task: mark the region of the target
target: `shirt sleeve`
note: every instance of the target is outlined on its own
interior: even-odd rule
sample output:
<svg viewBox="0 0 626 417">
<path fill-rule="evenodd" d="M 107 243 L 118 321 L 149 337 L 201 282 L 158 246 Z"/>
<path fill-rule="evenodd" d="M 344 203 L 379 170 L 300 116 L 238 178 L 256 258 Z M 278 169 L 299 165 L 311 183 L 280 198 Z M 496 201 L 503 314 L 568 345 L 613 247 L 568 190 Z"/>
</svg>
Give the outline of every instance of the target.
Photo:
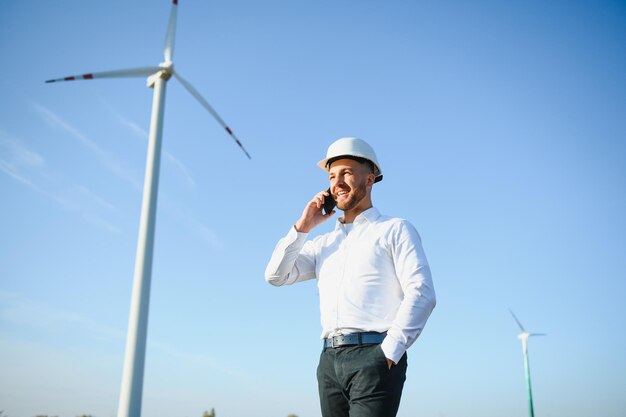
<svg viewBox="0 0 626 417">
<path fill-rule="evenodd" d="M 430 268 L 422 247 L 421 240 L 416 230 L 410 223 L 403 221 L 391 233 L 389 242 L 392 257 L 397 277 L 403 292 L 403 297 L 391 327 L 387 332 L 387 336 L 382 343 L 381 347 L 386 357 L 398 363 L 406 351 L 415 341 L 421 333 L 436 303 L 435 293 L 432 281 Z"/>
<path fill-rule="evenodd" d="M 280 240 L 277 244 L 265 271 L 265 278 L 267 282 L 275 286 L 289 285 L 297 282 L 315 278 L 315 255 L 313 242 L 307 241 L 308 233 L 303 233 L 299 232 L 292 226 L 288 234 Z"/>
</svg>

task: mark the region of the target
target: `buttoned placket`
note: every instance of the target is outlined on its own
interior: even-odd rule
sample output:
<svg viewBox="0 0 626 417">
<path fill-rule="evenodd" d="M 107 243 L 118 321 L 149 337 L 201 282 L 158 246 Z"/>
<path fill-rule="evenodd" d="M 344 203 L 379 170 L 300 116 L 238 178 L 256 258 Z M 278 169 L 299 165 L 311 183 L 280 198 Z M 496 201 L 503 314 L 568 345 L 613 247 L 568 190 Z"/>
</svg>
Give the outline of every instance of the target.
<svg viewBox="0 0 626 417">
<path fill-rule="evenodd" d="M 350 260 L 352 255 L 351 251 L 354 246 L 352 243 L 360 233 L 363 226 L 362 223 L 366 221 L 365 217 L 359 216 L 352 224 L 350 232 L 347 231 L 343 223 L 340 227 L 341 231 L 344 235 L 344 238 L 339 247 L 340 251 L 344 252 L 343 257 L 343 262 L 341 274 L 337 289 L 335 314 L 336 312 L 335 329 L 341 329 L 342 323 L 339 322 L 340 313 L 339 311 L 341 303 L 340 300 L 344 299 L 344 289 L 346 268 Z M 343 331 L 339 330 L 334 334 L 341 335 Z"/>
<path fill-rule="evenodd" d="M 342 254 L 343 259 L 343 263 L 340 277 L 339 282 L 337 286 L 335 305 L 335 329 L 341 329 L 340 328 L 339 317 L 340 301 L 342 294 L 342 289 L 343 283 L 345 276 L 346 267 L 348 260 L 347 254 Z M 346 229 L 344 224 L 341 224 L 339 227 L 344 236 L 342 241 L 340 244 L 339 249 L 342 253 L 347 251 L 347 242 L 350 236 Z M 334 335 L 340 335 L 343 333 L 339 330 Z"/>
</svg>

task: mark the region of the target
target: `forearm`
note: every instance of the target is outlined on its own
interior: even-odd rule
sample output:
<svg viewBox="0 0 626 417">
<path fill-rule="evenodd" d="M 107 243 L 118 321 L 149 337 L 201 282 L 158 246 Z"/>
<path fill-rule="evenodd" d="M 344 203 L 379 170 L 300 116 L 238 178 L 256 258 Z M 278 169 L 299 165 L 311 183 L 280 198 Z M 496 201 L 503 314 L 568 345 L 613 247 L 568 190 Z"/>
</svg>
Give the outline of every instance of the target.
<svg viewBox="0 0 626 417">
<path fill-rule="evenodd" d="M 436 304 L 436 299 L 435 294 L 430 277 L 430 271 L 428 271 L 419 286 L 413 285 L 405 289 L 404 297 L 400 305 L 391 327 L 387 332 L 387 336 L 382 344 L 382 348 L 387 358 L 392 360 L 397 363 L 409 347 L 414 343 L 421 333 L 430 315 Z"/>
</svg>

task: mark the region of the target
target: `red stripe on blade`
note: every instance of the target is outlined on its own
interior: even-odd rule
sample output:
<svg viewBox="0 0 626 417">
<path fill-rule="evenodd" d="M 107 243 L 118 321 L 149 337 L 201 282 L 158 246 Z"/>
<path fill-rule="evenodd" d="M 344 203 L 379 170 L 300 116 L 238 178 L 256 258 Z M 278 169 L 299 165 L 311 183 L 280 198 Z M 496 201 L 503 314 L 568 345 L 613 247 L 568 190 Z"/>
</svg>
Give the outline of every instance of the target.
<svg viewBox="0 0 626 417">
<path fill-rule="evenodd" d="M 233 135 L 233 133 L 230 129 L 229 127 L 225 127 L 226 131 L 231 135 Z"/>
<path fill-rule="evenodd" d="M 64 80 L 67 81 L 75 80 L 75 77 L 73 76 L 69 76 L 71 77 L 65 77 Z"/>
<path fill-rule="evenodd" d="M 94 78 L 93 75 L 94 74 L 85 74 L 81 77 L 84 79 L 92 79 Z"/>
</svg>

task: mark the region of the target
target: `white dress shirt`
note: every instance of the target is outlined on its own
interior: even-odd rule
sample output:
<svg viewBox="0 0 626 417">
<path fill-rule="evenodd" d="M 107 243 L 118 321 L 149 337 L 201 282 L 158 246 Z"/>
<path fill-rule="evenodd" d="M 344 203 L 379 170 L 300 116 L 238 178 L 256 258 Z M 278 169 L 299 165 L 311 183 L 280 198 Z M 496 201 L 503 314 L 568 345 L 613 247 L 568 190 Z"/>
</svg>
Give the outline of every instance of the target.
<svg viewBox="0 0 626 417">
<path fill-rule="evenodd" d="M 356 217 L 353 224 L 343 224 L 338 221 L 332 232 L 307 240 L 308 234 L 297 232 L 293 226 L 287 235 L 278 242 L 265 272 L 267 282 L 279 286 L 317 278 L 320 300 L 322 338 L 357 332 L 388 332 L 381 346 L 386 357 L 397 363 L 420 334 L 435 304 L 435 295 L 430 269 L 421 244 L 421 240 L 415 228 L 406 220 L 382 215 L 373 206 Z"/>
</svg>

